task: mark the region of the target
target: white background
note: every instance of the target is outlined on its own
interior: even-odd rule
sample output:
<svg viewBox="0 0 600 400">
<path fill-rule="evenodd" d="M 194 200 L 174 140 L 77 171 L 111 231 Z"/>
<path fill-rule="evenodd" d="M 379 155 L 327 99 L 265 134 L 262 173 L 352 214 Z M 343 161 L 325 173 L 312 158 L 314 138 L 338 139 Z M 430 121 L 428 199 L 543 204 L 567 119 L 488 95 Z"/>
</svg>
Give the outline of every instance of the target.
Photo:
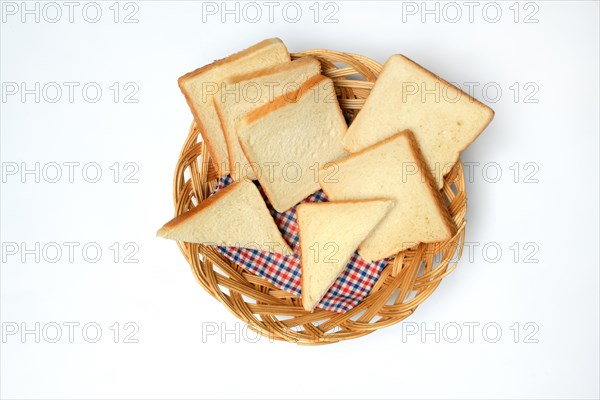
<svg viewBox="0 0 600 400">
<path fill-rule="evenodd" d="M 355 397 L 458 398 L 599 397 L 598 157 L 599 111 L 598 84 L 598 2 L 498 3 L 503 15 L 494 24 L 495 6 L 477 5 L 470 23 L 467 5 L 457 2 L 463 18 L 452 24 L 456 11 L 439 2 L 440 18 L 424 13 L 422 3 L 343 1 L 327 7 L 321 2 L 316 23 L 313 2 L 301 3 L 302 18 L 292 24 L 293 10 L 283 16 L 281 2 L 269 22 L 268 9 L 262 2 L 263 19 L 255 24 L 234 15 L 204 15 L 201 3 L 151 1 L 119 6 L 119 22 L 115 24 L 113 2 L 101 3 L 102 17 L 96 24 L 84 20 L 81 2 L 69 23 L 68 8 L 61 1 L 62 20 L 50 24 L 56 13 L 39 2 L 40 21 L 12 9 L 4 1 L 1 32 L 1 152 L 3 176 L 1 203 L 3 258 L 1 273 L 1 397 L 6 398 L 52 398 Z M 197 284 L 175 243 L 154 238 L 156 230 L 173 215 L 171 175 L 192 118 L 175 81 L 182 74 L 273 35 L 283 39 L 291 51 L 325 47 L 369 56 L 383 63 L 392 53 L 403 53 L 450 81 L 478 83 L 472 94 L 495 108 L 495 121 L 463 155 L 463 162 L 480 163 L 470 175 L 467 238 L 473 253 L 466 251 L 457 268 L 407 321 L 353 341 L 315 348 L 258 340 Z M 65 85 L 61 99 L 51 104 L 55 92 L 42 93 L 38 104 L 31 95 L 9 94 L 12 83 L 29 85 L 77 81 L 72 104 Z M 62 259 L 52 264 L 53 252 L 21 259 L 23 247 L 32 248 L 37 241 L 41 247 L 54 242 L 62 245 Z M 82 165 L 95 161 L 103 173 L 98 183 L 88 183 L 82 175 Z M 90 81 L 101 85 L 102 97 L 94 104 L 82 97 L 81 88 Z M 88 343 L 80 330 L 85 323 L 96 323 L 103 331 L 98 343 Z M 87 243 L 97 243 L 103 253 L 97 263 L 85 261 L 80 250 Z M 21 176 L 21 167 L 34 168 L 37 161 L 47 174 L 36 184 L 34 174 Z M 127 82 L 137 84 L 136 103 L 123 102 Z M 136 183 L 124 183 L 127 162 L 137 164 Z M 129 241 L 138 246 L 137 263 L 124 263 Z M 125 343 L 126 322 L 137 324 L 136 343 Z M 21 335 L 21 328 L 34 329 L 37 322 L 45 336 Z M 226 336 L 206 335 L 207 327 L 235 331 Z M 80 162 L 70 184 L 65 162 Z M 64 242 L 79 242 L 71 263 Z M 63 164 L 61 180 L 50 183 L 56 172 L 51 163 Z M 486 322 L 503 330 L 494 344 L 495 330 L 481 331 Z M 70 344 L 66 323 L 80 323 Z M 137 23 L 122 23 L 123 17 L 136 10 Z M 117 82 L 121 92 L 117 103 L 109 86 Z M 62 337 L 54 344 L 54 324 L 62 326 Z M 435 331 L 437 322 L 443 335 L 422 334 L 424 328 Z M 466 324 L 478 323 L 471 342 Z M 336 22 L 324 23 L 324 17 L 334 10 Z M 120 249 L 116 262 L 111 247 L 116 241 Z M 119 323 L 120 337 L 114 341 L 114 324 Z M 454 344 L 456 323 L 463 336 Z M 121 172 L 115 184 L 114 162 Z M 20 170 L 14 175 L 6 175 L 16 164 Z M 6 335 L 16 325 L 19 333 Z"/>
</svg>

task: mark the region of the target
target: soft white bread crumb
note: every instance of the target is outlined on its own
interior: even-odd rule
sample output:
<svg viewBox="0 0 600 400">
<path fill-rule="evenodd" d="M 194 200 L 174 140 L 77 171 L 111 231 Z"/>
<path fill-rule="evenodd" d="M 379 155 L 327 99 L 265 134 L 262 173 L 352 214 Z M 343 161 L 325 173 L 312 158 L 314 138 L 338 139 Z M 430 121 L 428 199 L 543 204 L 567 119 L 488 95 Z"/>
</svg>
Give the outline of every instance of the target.
<svg viewBox="0 0 600 400">
<path fill-rule="evenodd" d="M 321 186 L 330 200 L 361 200 L 379 198 L 386 198 L 395 200 L 395 205 L 386 216 L 359 247 L 359 254 L 366 260 L 378 260 L 392 255 L 422 242 L 430 243 L 446 240 L 455 233 L 456 227 L 445 206 L 443 198 L 426 166 L 413 135 L 410 131 L 404 131 L 383 141 L 340 160 L 334 161 L 320 171 Z"/>
<path fill-rule="evenodd" d="M 231 75 L 251 72 L 290 61 L 290 56 L 286 47 L 280 39 L 275 38 L 265 40 L 237 53 L 191 72 L 179 78 L 178 83 L 194 116 L 196 122 L 201 132 L 215 166 L 221 175 L 226 175 L 229 169 L 227 147 L 225 139 L 213 101 L 212 96 L 220 90 L 223 80 Z"/>
<path fill-rule="evenodd" d="M 344 139 L 344 146 L 350 152 L 355 152 L 374 144 L 405 129 L 412 130 L 439 188 L 443 187 L 443 176 L 448 173 L 459 157 L 460 152 L 476 139 L 493 118 L 493 110 L 402 55 L 394 55 L 389 58 L 385 65 L 363 107 L 349 128 Z"/>
<path fill-rule="evenodd" d="M 346 131 L 347 126 L 338 104 L 333 82 L 320 74 L 309 79 L 296 91 L 285 94 L 248 114 L 238 125 L 238 136 L 242 149 L 250 162 L 261 185 L 274 208 L 280 212 L 285 211 L 319 189 L 318 169 L 330 161 L 347 155 L 342 146 L 342 138 Z"/>
<path fill-rule="evenodd" d="M 250 112 L 284 94 L 298 89 L 301 84 L 311 77 L 320 73 L 320 63 L 313 57 L 303 57 L 288 63 L 281 64 L 252 73 L 233 76 L 225 80 L 225 85 L 218 95 L 213 97 L 225 136 L 229 155 L 229 165 L 231 177 L 235 180 L 246 178 L 256 179 L 254 172 L 243 152 L 238 141 L 237 124 Z"/>
<path fill-rule="evenodd" d="M 159 230 L 157 235 L 164 238 L 193 243 L 250 248 L 279 253 L 286 255 L 293 252 L 282 236 L 270 214 L 257 187 L 250 180 L 242 180 L 228 186 L 202 202 L 196 207 L 170 221 Z"/>
<path fill-rule="evenodd" d="M 367 201 L 359 201 L 304 203 L 297 207 L 301 255 L 302 281 L 302 302 L 305 310 L 312 311 L 343 271 L 360 244 L 390 209 L 394 201 L 386 200 L 371 200 Z"/>
</svg>

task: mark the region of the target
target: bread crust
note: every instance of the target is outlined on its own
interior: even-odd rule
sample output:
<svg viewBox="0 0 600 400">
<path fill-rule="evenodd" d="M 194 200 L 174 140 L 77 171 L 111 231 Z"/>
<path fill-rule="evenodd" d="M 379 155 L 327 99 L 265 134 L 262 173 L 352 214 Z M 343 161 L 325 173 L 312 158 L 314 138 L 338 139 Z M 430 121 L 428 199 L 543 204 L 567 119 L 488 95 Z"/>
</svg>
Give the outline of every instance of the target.
<svg viewBox="0 0 600 400">
<path fill-rule="evenodd" d="M 412 131 L 406 129 L 383 140 L 340 159 L 331 162 L 334 163 L 342 163 L 360 156 L 364 153 L 383 146 L 390 142 L 395 140 L 400 137 L 405 137 L 408 141 L 411 153 L 415 159 L 418 168 L 432 197 L 437 205 L 438 211 L 448 232 L 448 239 L 456 233 L 457 229 L 456 225 L 449 212 L 446 206 L 442 195 L 432 175 L 422 154 Z M 328 198 L 332 197 L 323 184 L 321 174 L 319 174 L 319 183 L 321 188 Z M 322 171 L 326 170 L 326 165 L 319 170 Z M 420 243 L 430 243 L 427 240 Z"/>
<path fill-rule="evenodd" d="M 258 120 L 275 111 L 289 104 L 298 102 L 313 86 L 317 86 L 321 82 L 330 79 L 321 74 L 317 74 L 306 81 L 297 89 L 281 96 L 268 103 L 263 105 L 249 113 L 240 123 L 240 126 L 243 127 L 251 125 Z"/>
<path fill-rule="evenodd" d="M 459 88 L 453 85 L 447 81 L 431 71 L 425 68 L 408 57 L 404 55 L 400 54 L 397 54 L 390 57 L 398 56 L 404 59 L 408 62 L 412 64 L 419 69 L 424 73 L 435 79 L 439 80 L 443 84 L 449 86 L 453 88 L 469 99 L 469 101 L 486 110 L 489 112 L 489 116 L 486 122 L 482 127 L 482 128 L 473 138 L 473 139 L 464 146 L 458 150 L 459 153 L 465 150 L 470 144 L 474 142 L 477 138 L 489 124 L 495 116 L 495 111 L 491 108 L 470 95 Z"/>
<path fill-rule="evenodd" d="M 296 208 L 296 214 L 298 226 L 301 226 L 299 209 L 310 207 L 321 207 L 333 204 L 352 204 L 374 202 L 379 201 L 388 203 L 388 210 L 388 213 L 391 207 L 389 205 L 393 205 L 395 201 L 391 199 L 383 198 L 374 198 L 376 199 L 360 200 L 347 200 L 305 203 L 299 204 Z M 305 256 L 302 251 L 304 247 L 302 239 L 302 230 L 298 229 L 299 242 L 300 264 L 302 273 L 301 276 L 301 292 L 302 304 L 305 310 L 309 312 L 313 312 L 319 302 L 318 301 L 312 309 L 307 309 L 304 303 L 305 273 L 304 275 Z"/>
<path fill-rule="evenodd" d="M 278 73 L 284 72 L 298 68 L 302 68 L 306 64 L 313 64 L 318 65 L 320 71 L 320 64 L 316 58 L 307 56 L 283 64 L 276 65 L 252 72 L 230 76 L 226 80 L 226 84 L 236 84 L 245 81 L 247 81 Z"/>
<path fill-rule="evenodd" d="M 448 238 L 453 237 L 457 230 L 457 227 L 448 210 L 441 192 L 438 188 L 437 184 L 421 152 L 413 132 L 409 130 L 405 130 L 399 133 L 403 134 L 408 140 L 411 152 L 416 161 L 418 169 L 419 169 L 431 194 L 438 204 L 438 211 L 448 231 Z"/>
<path fill-rule="evenodd" d="M 303 237 L 302 233 L 300 229 L 298 229 L 299 244 L 298 251 L 300 256 L 301 278 L 301 299 L 303 308 L 308 312 L 312 313 L 316 307 L 316 306 L 310 309 L 306 307 L 304 302 L 305 296 L 305 272 L 304 274 L 305 255 L 302 249 L 304 248 L 303 243 Z M 300 213 L 297 212 L 302 207 L 303 203 L 297 206 L 296 213 L 298 227 L 300 227 Z"/>
<path fill-rule="evenodd" d="M 447 81 L 436 74 L 425 68 L 408 57 L 401 54 L 396 54 L 389 57 L 388 61 L 394 57 L 398 57 L 403 59 L 414 66 L 422 72 L 432 78 L 441 82 L 441 84 L 452 88 L 461 93 L 461 96 L 465 96 L 471 102 L 475 104 L 479 107 L 488 111 L 489 115 L 487 120 L 480 130 L 474 135 L 473 139 L 468 142 L 457 150 L 459 154 L 466 149 L 469 145 L 473 143 L 492 121 L 495 115 L 495 111 L 491 108 Z M 353 153 L 346 143 L 343 147 L 349 153 Z M 386 65 L 380 74 L 380 75 L 385 71 Z M 448 171 L 442 176 L 444 177 L 450 172 Z M 457 157 L 453 165 L 458 161 Z"/>
<path fill-rule="evenodd" d="M 163 236 L 167 233 L 177 229 L 184 223 L 195 216 L 201 213 L 214 204 L 225 197 L 231 194 L 239 185 L 250 183 L 258 193 L 258 189 L 251 180 L 243 179 L 233 183 L 221 189 L 198 204 L 197 206 L 186 212 L 177 216 L 163 226 L 157 233 L 158 236 Z M 269 216 L 271 222 L 275 228 L 284 247 L 280 254 L 284 255 L 293 254 L 293 251 L 281 233 L 277 225 L 270 215 L 266 205 L 259 192 L 259 196 L 263 201 L 263 205 L 265 210 Z"/>
<path fill-rule="evenodd" d="M 217 67 L 225 65 L 230 62 L 234 62 L 247 55 L 273 44 L 279 43 L 285 46 L 280 38 L 269 38 L 271 39 L 266 39 L 245 49 L 221 59 L 216 60 L 212 63 L 196 69 L 181 76 L 178 80 L 179 86 L 184 90 L 182 86 L 184 82 L 205 72 Z"/>
<path fill-rule="evenodd" d="M 201 134 L 210 156 L 210 160 L 212 163 L 219 176 L 223 176 L 227 174 L 228 171 L 224 171 L 222 163 L 217 159 L 216 154 L 217 154 L 214 145 L 206 133 L 206 128 L 202 120 L 199 115 L 195 109 L 192 105 L 192 101 L 190 97 L 182 88 L 182 92 L 191 111 L 197 126 Z"/>
<path fill-rule="evenodd" d="M 266 76 L 302 68 L 306 65 L 310 64 L 314 64 L 320 68 L 320 64 L 318 60 L 312 57 L 304 57 L 290 62 L 269 67 L 253 72 L 232 76 L 226 79 L 226 83 L 230 85 L 238 84 L 242 82 L 260 78 Z M 234 148 L 233 138 L 238 136 L 229 130 L 224 118 L 221 102 L 217 100 L 217 98 L 213 96 L 212 100 L 218 116 L 223 131 L 228 152 L 229 172 L 233 177 L 233 171 L 237 174 L 235 162 L 232 149 Z"/>
<path fill-rule="evenodd" d="M 212 63 L 196 69 L 196 70 L 189 72 L 178 78 L 178 85 L 190 109 L 206 145 L 214 165 L 220 176 L 227 175 L 229 171 L 225 167 L 225 162 L 229 162 L 229 159 L 222 160 L 218 159 L 217 153 L 214 144 L 206 133 L 206 128 L 201 118 L 195 109 L 191 96 L 184 84 L 191 79 L 217 67 L 220 67 L 240 59 L 245 56 L 270 45 L 280 43 L 287 50 L 280 38 L 269 38 L 238 52 L 221 59 L 217 60 Z M 289 51 L 286 53 L 289 55 Z"/>
<path fill-rule="evenodd" d="M 272 206 L 276 209 L 278 208 L 274 202 L 275 198 L 271 192 L 269 186 L 263 184 L 261 171 L 259 170 L 257 164 L 256 166 L 254 162 L 250 161 L 250 165 L 265 194 L 269 200 Z M 250 160 L 249 152 L 242 140 L 238 135 L 238 140 L 246 159 Z"/>
<path fill-rule="evenodd" d="M 280 96 L 272 102 L 265 104 L 249 113 L 240 123 L 239 127 L 246 127 L 263 118 L 271 113 L 292 103 L 298 102 L 305 94 L 309 93 L 312 88 L 324 81 L 332 81 L 328 78 L 319 74 L 310 78 L 301 85 L 298 89 L 287 94 Z M 252 162 L 249 152 L 239 135 L 237 137 L 243 152 L 247 159 L 251 162 L 250 164 L 267 197 L 273 206 L 277 209 L 275 202 L 274 203 L 275 196 L 270 192 L 269 185 L 264 185 L 263 176 L 258 169 L 256 163 Z M 345 126 L 347 126 L 340 109 L 339 114 Z M 339 111 L 339 103 L 337 107 Z"/>
<path fill-rule="evenodd" d="M 360 203 L 381 202 L 387 202 L 396 203 L 393 199 L 382 197 L 380 198 L 367 199 L 359 200 L 355 199 L 351 200 L 340 200 L 330 201 L 312 202 L 302 203 L 298 204 L 296 209 L 301 208 L 306 208 L 306 206 L 314 207 L 325 206 L 335 204 L 356 204 Z"/>
<path fill-rule="evenodd" d="M 220 199 L 226 196 L 244 181 L 239 181 L 231 184 L 222 189 L 218 190 L 214 195 L 210 196 L 201 202 L 195 207 L 177 216 L 170 221 L 165 224 L 159 231 L 169 231 L 173 230 L 177 228 L 186 221 L 204 210 Z"/>
<path fill-rule="evenodd" d="M 233 177 L 233 170 L 236 168 L 234 164 L 235 160 L 233 158 L 231 148 L 232 150 L 232 145 L 230 139 L 231 134 L 228 129 L 224 119 L 223 112 L 219 102 L 213 95 L 212 99 L 213 105 L 215 109 L 218 116 L 221 127 L 224 134 L 224 138 L 226 143 L 228 155 L 229 169 L 228 173 Z"/>
</svg>

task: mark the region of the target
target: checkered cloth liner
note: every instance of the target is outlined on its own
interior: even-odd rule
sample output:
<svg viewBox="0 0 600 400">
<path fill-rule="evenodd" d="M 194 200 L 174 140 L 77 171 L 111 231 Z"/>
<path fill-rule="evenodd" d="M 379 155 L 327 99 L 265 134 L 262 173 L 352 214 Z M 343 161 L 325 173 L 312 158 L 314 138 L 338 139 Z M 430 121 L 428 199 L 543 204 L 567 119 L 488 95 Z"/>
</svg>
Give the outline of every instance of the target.
<svg viewBox="0 0 600 400">
<path fill-rule="evenodd" d="M 255 249 L 217 246 L 218 251 L 233 262 L 242 266 L 249 271 L 265 279 L 280 289 L 287 291 L 297 296 L 301 296 L 301 269 L 300 264 L 298 226 L 296 219 L 296 208 L 294 207 L 282 213 L 275 211 L 259 186 L 262 195 L 276 223 L 286 240 L 293 250 L 295 254 L 284 256 L 278 253 L 262 252 Z M 345 270 L 338 278 L 317 306 L 317 308 L 342 313 L 348 311 L 366 297 L 379 277 L 388 260 L 386 259 L 370 263 L 363 260 L 356 251 Z M 321 190 L 306 198 L 303 202 L 323 202 L 328 200 Z M 232 183 L 232 179 L 228 176 L 221 178 L 216 189 L 212 194 Z"/>
</svg>

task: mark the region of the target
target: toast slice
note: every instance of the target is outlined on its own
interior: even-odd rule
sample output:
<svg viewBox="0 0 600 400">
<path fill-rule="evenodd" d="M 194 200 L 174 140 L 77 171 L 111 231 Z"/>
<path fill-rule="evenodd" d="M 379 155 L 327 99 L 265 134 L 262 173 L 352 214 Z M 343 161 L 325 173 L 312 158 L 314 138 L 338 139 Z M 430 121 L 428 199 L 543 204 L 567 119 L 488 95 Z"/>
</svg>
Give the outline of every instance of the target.
<svg viewBox="0 0 600 400">
<path fill-rule="evenodd" d="M 280 39 L 274 38 L 265 40 L 242 51 L 186 74 L 178 79 L 178 83 L 194 116 L 196 123 L 201 131 L 203 139 L 206 144 L 215 167 L 221 176 L 227 175 L 229 170 L 227 148 L 224 136 L 212 98 L 221 89 L 223 80 L 228 76 L 255 71 L 290 61 L 290 56 L 286 47 Z"/>
<path fill-rule="evenodd" d="M 356 152 L 391 136 L 407 128 L 413 132 L 429 168 L 434 176 L 438 188 L 443 188 L 443 178 L 457 161 L 460 153 L 485 129 L 495 115 L 493 110 L 404 56 L 400 55 L 392 55 L 387 61 L 363 107 L 349 128 L 344 139 L 344 147 L 350 152 Z"/>
<path fill-rule="evenodd" d="M 321 186 L 329 199 L 333 201 L 348 200 L 364 200 L 378 198 L 386 198 L 395 200 L 395 205 L 359 247 L 360 256 L 369 261 L 382 259 L 420 243 L 438 242 L 451 238 L 456 231 L 456 226 L 446 207 L 441 193 L 438 189 L 411 132 L 406 130 L 346 158 L 331 163 L 320 171 Z"/>
<path fill-rule="evenodd" d="M 278 253 L 286 255 L 293 253 L 275 224 L 257 187 L 250 180 L 243 180 L 234 183 L 220 190 L 192 209 L 176 217 L 167 223 L 158 231 L 157 235 L 164 238 L 193 243 L 198 243 L 209 245 L 230 246 L 248 248 Z"/>
<path fill-rule="evenodd" d="M 312 311 L 340 275 L 344 270 L 359 245 L 392 207 L 394 201 L 386 200 L 369 200 L 365 201 L 357 201 L 306 203 L 300 204 L 297 209 L 301 255 L 302 281 L 302 302 L 305 310 Z"/>
<path fill-rule="evenodd" d="M 347 155 L 342 146 L 342 138 L 346 131 L 347 126 L 339 106 L 332 80 L 318 74 L 303 83 L 298 90 L 283 95 L 248 114 L 238 125 L 238 136 L 241 146 L 270 202 L 277 211 L 282 212 L 288 209 L 319 189 L 318 170 L 328 162 Z"/>
<path fill-rule="evenodd" d="M 304 57 L 288 63 L 282 64 L 252 73 L 234 76 L 225 81 L 225 85 L 219 94 L 213 97 L 225 136 L 229 157 L 229 166 L 231 177 L 236 181 L 246 177 L 254 180 L 256 177 L 240 146 L 236 129 L 239 122 L 251 111 L 265 104 L 286 93 L 297 89 L 304 82 L 311 77 L 320 73 L 321 65 L 314 57 Z"/>
</svg>

